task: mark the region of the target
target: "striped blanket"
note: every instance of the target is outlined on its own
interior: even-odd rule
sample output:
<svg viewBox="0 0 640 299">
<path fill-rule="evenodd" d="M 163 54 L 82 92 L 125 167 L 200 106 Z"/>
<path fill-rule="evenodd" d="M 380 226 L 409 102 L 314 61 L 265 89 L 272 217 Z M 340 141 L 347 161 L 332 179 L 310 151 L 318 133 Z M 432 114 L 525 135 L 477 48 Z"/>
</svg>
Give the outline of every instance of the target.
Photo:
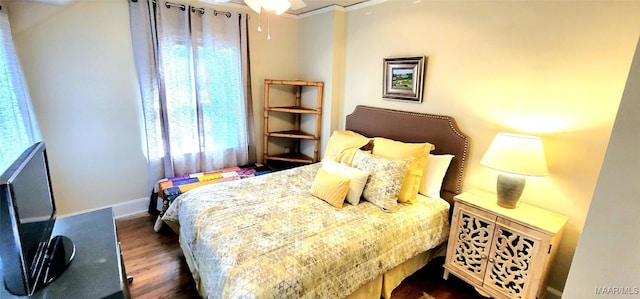
<svg viewBox="0 0 640 299">
<path fill-rule="evenodd" d="M 161 179 L 155 186 L 150 200 L 155 201 L 156 212 L 160 214 L 154 226 L 154 231 L 159 231 L 162 227 L 162 222 L 160 219 L 171 204 L 178 196 L 197 187 L 212 184 L 237 180 L 249 177 L 257 176 L 271 172 L 266 166 L 258 163 L 246 165 L 240 166 L 230 167 L 213 171 L 196 173 L 176 177 Z M 154 206 L 153 202 L 149 206 Z"/>
</svg>

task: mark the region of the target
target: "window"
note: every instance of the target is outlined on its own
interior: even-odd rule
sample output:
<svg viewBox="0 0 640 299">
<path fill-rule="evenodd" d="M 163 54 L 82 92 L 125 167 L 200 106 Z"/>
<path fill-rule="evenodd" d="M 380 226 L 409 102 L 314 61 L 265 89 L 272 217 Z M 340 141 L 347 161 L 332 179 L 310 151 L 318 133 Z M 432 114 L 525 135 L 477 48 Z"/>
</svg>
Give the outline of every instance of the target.
<svg viewBox="0 0 640 299">
<path fill-rule="evenodd" d="M 5 9 L 0 8 L 0 145 L 0 172 L 4 172 L 9 165 L 28 147 L 39 140 L 39 133 L 31 105 L 25 81 L 17 57 L 12 39 L 8 18 Z"/>
<path fill-rule="evenodd" d="M 144 115 L 150 176 L 151 180 L 245 164 L 255 161 L 255 146 L 251 97 L 245 89 L 244 80 L 250 80 L 248 61 L 246 15 L 230 14 L 215 14 L 200 8 L 192 10 L 188 6 L 179 4 L 155 5 L 152 0 L 130 2 L 130 17 L 134 56 L 139 77 Z"/>
</svg>

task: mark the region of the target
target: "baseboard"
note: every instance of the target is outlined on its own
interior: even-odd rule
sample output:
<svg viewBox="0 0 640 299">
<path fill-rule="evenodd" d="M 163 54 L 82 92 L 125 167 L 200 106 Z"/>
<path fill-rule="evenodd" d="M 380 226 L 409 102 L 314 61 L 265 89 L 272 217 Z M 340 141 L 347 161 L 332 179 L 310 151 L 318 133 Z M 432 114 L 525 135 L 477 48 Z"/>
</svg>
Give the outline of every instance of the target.
<svg viewBox="0 0 640 299">
<path fill-rule="evenodd" d="M 126 202 L 119 203 L 111 206 L 115 217 L 116 218 L 124 217 L 148 211 L 149 203 L 149 197 L 131 200 Z"/>
<path fill-rule="evenodd" d="M 549 286 L 547 286 L 546 289 L 545 295 L 542 297 L 545 299 L 561 299 L 562 295 L 562 292 L 556 289 Z"/>
<path fill-rule="evenodd" d="M 97 210 L 104 208 L 111 207 L 115 218 L 119 218 L 129 216 L 135 214 L 146 212 L 148 211 L 149 203 L 149 198 L 141 198 L 119 203 L 109 206 L 103 207 L 82 211 L 66 214 L 59 214 L 58 217 L 67 217 L 80 214 Z"/>
</svg>

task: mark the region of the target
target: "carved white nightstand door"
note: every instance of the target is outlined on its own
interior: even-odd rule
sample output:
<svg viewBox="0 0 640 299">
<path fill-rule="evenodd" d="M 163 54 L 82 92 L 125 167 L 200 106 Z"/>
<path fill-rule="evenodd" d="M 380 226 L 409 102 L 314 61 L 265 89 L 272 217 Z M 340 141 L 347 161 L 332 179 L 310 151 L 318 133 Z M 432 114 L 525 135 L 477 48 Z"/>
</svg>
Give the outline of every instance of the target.
<svg viewBox="0 0 640 299">
<path fill-rule="evenodd" d="M 483 211 L 464 206 L 459 212 L 454 214 L 457 216 L 453 223 L 457 226 L 453 247 L 453 254 L 446 256 L 450 260 L 445 263 L 460 268 L 465 275 L 469 278 L 481 284 L 485 275 L 487 259 L 489 252 L 496 219 L 496 217 Z"/>
<path fill-rule="evenodd" d="M 494 233 L 494 239 L 489 256 L 484 282 L 485 287 L 493 289 L 498 292 L 505 294 L 510 298 L 535 298 L 535 294 L 529 294 L 531 289 L 531 280 L 536 281 L 540 274 L 533 265 L 540 262 L 538 259 L 540 254 L 545 254 L 540 247 L 548 243 L 541 240 L 540 233 L 523 226 L 511 222 L 498 219 Z"/>
</svg>

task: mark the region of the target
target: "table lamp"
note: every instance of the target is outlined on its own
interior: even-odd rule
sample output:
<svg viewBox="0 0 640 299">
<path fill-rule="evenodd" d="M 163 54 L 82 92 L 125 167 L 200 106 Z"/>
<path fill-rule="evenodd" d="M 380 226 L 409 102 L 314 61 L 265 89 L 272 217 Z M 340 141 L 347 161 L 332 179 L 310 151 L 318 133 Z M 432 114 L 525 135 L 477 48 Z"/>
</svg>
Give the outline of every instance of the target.
<svg viewBox="0 0 640 299">
<path fill-rule="evenodd" d="M 525 176 L 546 176 L 548 172 L 542 140 L 540 137 L 516 134 L 504 133 L 498 133 L 482 158 L 480 164 L 493 169 L 499 171 L 497 182 L 497 205 L 507 208 L 515 208 L 525 186 L 526 179 Z"/>
</svg>

